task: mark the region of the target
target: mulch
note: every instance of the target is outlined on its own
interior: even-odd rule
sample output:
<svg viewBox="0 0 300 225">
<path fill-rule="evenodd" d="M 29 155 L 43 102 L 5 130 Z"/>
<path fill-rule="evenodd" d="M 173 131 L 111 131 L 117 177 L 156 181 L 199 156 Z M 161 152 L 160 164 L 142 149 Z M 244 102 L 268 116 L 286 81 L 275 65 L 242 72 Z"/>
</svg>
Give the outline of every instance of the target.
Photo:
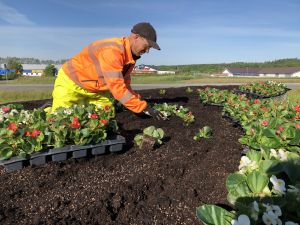
<svg viewBox="0 0 300 225">
<path fill-rule="evenodd" d="M 226 177 L 231 173 L 237 170 L 243 148 L 237 139 L 243 135 L 243 131 L 238 127 L 234 127 L 230 122 L 221 116 L 221 108 L 216 106 L 204 106 L 200 104 L 196 89 L 201 87 L 191 87 L 195 92 L 186 94 L 185 88 L 174 88 L 166 89 L 166 95 L 159 95 L 159 89 L 139 91 L 141 95 L 151 103 L 159 103 L 164 102 L 181 105 L 190 109 L 196 117 L 196 123 L 184 127 L 182 120 L 174 116 L 167 121 L 157 121 L 151 118 L 136 115 L 129 111 L 117 112 L 117 119 L 120 129 L 119 133 L 126 138 L 126 144 L 123 151 L 85 159 L 73 159 L 62 162 L 51 162 L 43 166 L 29 167 L 7 174 L 2 167 L 0 171 L 0 224 L 72 224 L 135 225 L 154 225 L 201 224 L 196 215 L 196 207 L 205 204 L 215 204 L 230 207 L 226 199 L 227 195 L 225 184 Z M 132 143 L 134 136 L 150 125 L 162 128 L 166 135 L 163 145 L 154 149 L 140 149 Z M 193 140 L 193 136 L 204 126 L 210 126 L 213 131 L 213 137 L 209 139 L 203 139 L 198 142 Z M 23 103 L 28 110 L 43 105 L 47 100 Z M 218 88 L 235 88 L 223 86 Z"/>
</svg>

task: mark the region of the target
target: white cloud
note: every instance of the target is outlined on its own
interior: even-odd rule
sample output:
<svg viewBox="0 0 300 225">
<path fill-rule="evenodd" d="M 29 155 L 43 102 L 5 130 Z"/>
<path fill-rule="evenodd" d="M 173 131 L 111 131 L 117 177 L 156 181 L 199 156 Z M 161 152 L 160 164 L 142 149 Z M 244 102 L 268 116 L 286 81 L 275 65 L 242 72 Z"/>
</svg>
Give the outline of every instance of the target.
<svg viewBox="0 0 300 225">
<path fill-rule="evenodd" d="M 25 15 L 19 12 L 15 9 L 7 5 L 0 1 L 0 20 L 2 20 L 9 24 L 10 25 L 24 25 L 28 26 L 34 25 L 34 22 L 33 22 Z"/>
</svg>

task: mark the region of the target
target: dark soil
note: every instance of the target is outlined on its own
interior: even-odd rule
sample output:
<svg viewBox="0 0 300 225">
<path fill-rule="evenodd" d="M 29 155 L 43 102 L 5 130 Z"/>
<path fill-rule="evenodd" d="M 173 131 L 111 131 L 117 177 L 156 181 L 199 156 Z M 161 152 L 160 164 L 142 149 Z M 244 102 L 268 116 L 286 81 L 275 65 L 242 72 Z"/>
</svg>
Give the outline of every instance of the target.
<svg viewBox="0 0 300 225">
<path fill-rule="evenodd" d="M 117 113 L 117 120 L 120 126 L 120 132 L 127 140 L 124 152 L 99 156 L 94 158 L 75 160 L 70 160 L 63 162 L 51 162 L 41 167 L 27 167 L 19 171 L 7 173 L 1 168 L 0 175 L 0 224 L 116 224 L 131 225 L 161 224 L 165 225 L 188 224 L 201 224 L 196 215 L 196 207 L 206 203 L 213 204 L 227 205 L 225 181 L 228 174 L 237 170 L 242 150 L 242 145 L 238 143 L 238 139 L 243 133 L 239 128 L 233 127 L 231 123 L 221 117 L 221 109 L 216 106 L 201 106 L 196 91 L 190 94 L 186 93 L 184 88 L 166 89 L 167 93 L 163 96 L 159 94 L 159 90 L 138 91 L 143 97 L 153 103 L 160 102 L 175 103 L 189 108 L 195 114 L 196 122 L 188 127 L 184 126 L 180 118 L 174 117 L 167 121 L 156 121 L 155 119 L 139 117 L 129 111 Z M 162 128 L 167 136 L 163 145 L 153 150 L 149 149 L 140 149 L 133 144 L 133 137 L 144 128 L 151 125 Z M 205 125 L 210 126 L 213 130 L 213 137 L 196 142 L 193 137 L 197 131 Z M 27 108 L 39 107 L 46 101 L 38 101 L 25 104 Z M 194 91 L 197 87 L 191 87 Z"/>
</svg>

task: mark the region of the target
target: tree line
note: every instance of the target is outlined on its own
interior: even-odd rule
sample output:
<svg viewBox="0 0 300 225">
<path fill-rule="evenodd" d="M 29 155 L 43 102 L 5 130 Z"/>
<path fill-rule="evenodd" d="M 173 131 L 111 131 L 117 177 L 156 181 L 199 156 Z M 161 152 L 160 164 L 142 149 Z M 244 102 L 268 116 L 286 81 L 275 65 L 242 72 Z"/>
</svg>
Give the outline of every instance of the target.
<svg viewBox="0 0 300 225">
<path fill-rule="evenodd" d="M 280 67 L 300 67 L 300 59 L 296 58 L 289 58 L 285 59 L 281 59 L 272 61 L 260 62 L 250 62 L 252 63 L 242 62 L 223 63 L 217 64 L 201 64 L 179 65 L 147 65 L 159 70 L 170 70 L 175 71 L 178 73 L 210 73 L 208 74 L 217 73 L 221 73 L 226 68 L 257 68 Z M 50 67 L 49 71 L 53 71 L 53 64 L 62 64 L 67 60 L 41 60 L 34 58 L 28 58 L 8 57 L 4 58 L 0 57 L 0 64 L 6 64 L 8 69 L 16 69 L 17 71 L 21 71 L 22 64 L 46 64 Z"/>
<path fill-rule="evenodd" d="M 66 59 L 56 60 L 41 60 L 36 58 L 18 57 L 0 57 L 0 64 L 6 64 L 10 61 L 8 60 L 13 60 L 17 61 L 22 64 L 53 64 L 55 65 L 62 64 L 66 61 L 67 61 Z"/>
</svg>

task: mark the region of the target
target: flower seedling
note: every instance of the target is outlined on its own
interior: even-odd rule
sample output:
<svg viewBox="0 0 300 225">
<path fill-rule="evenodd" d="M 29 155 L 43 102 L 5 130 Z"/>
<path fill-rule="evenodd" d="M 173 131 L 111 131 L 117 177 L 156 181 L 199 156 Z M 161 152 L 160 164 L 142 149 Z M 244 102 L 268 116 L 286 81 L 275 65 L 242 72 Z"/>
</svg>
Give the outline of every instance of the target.
<svg viewBox="0 0 300 225">
<path fill-rule="evenodd" d="M 196 134 L 193 138 L 194 140 L 198 141 L 202 138 L 206 138 L 207 139 L 211 137 L 212 137 L 213 131 L 212 133 L 212 129 L 208 126 L 204 126 L 203 128 L 199 129 L 199 132 L 197 133 Z"/>
<path fill-rule="evenodd" d="M 185 92 L 188 93 L 192 93 L 193 91 L 193 89 L 189 87 L 187 88 L 186 88 Z"/>
<path fill-rule="evenodd" d="M 144 129 L 142 134 L 137 134 L 134 139 L 134 141 L 139 148 L 149 147 L 152 148 L 155 146 L 160 146 L 163 142 L 162 140 L 164 136 L 164 132 L 161 128 L 157 128 L 154 126 L 150 126 Z"/>
<path fill-rule="evenodd" d="M 159 92 L 160 95 L 165 95 L 166 94 L 166 90 L 164 89 L 160 89 Z"/>
</svg>

